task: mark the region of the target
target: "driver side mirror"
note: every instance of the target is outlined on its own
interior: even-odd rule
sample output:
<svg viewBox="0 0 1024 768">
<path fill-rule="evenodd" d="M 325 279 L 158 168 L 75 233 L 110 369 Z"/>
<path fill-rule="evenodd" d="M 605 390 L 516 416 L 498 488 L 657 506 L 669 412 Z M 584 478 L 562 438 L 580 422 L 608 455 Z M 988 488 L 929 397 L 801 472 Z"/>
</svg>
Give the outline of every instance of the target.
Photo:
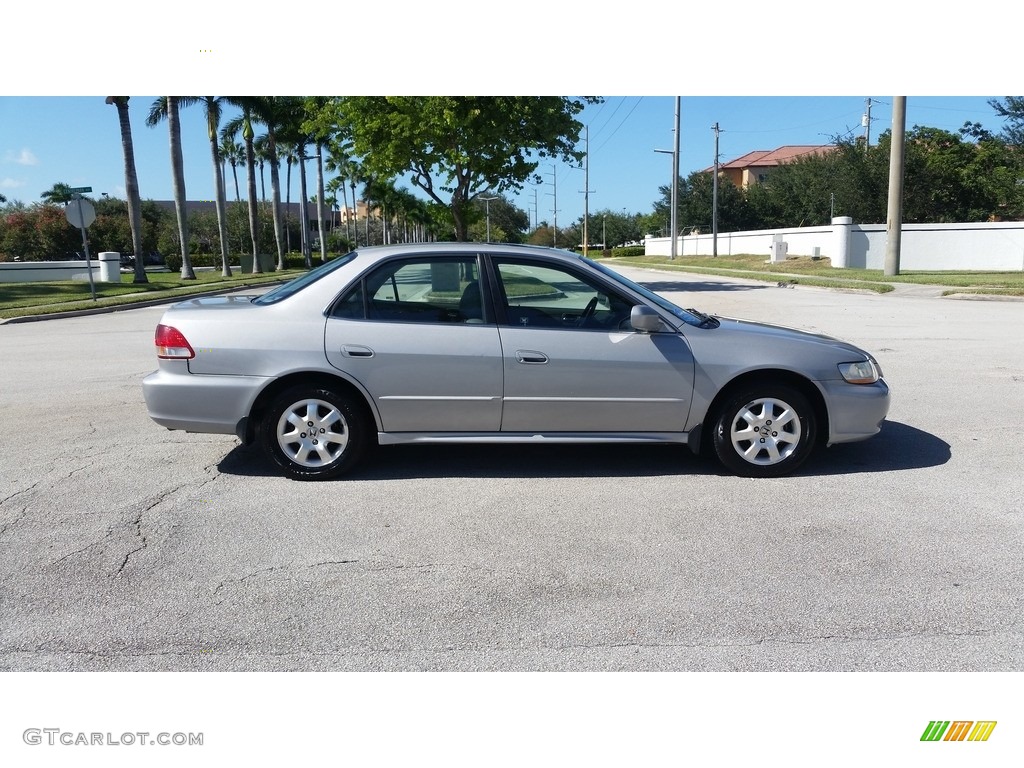
<svg viewBox="0 0 1024 768">
<path fill-rule="evenodd" d="M 652 333 L 660 331 L 664 328 L 664 324 L 661 318 L 656 311 L 645 305 L 636 305 L 632 307 L 630 315 L 630 322 L 634 330 L 644 333 Z"/>
</svg>

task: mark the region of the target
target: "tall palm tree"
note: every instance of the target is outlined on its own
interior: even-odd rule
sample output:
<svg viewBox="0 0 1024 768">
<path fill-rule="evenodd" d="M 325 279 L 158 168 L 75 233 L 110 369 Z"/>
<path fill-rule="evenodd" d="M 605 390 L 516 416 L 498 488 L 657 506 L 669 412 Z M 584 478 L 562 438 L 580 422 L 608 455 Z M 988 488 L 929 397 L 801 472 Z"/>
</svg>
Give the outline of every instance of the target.
<svg viewBox="0 0 1024 768">
<path fill-rule="evenodd" d="M 326 169 L 330 172 L 339 174 L 332 182 L 341 189 L 343 200 L 343 205 L 346 211 L 345 222 L 347 239 L 352 240 L 351 217 L 348 212 L 348 203 L 346 186 L 347 176 L 350 170 L 351 159 L 344 149 L 333 142 L 328 147 L 328 156 L 325 162 Z"/>
<path fill-rule="evenodd" d="M 203 103 L 214 170 L 215 192 L 215 204 L 222 261 L 222 276 L 231 277 L 231 271 L 229 262 L 224 183 L 218 140 L 218 131 L 222 108 L 222 97 L 203 96 L 205 97 L 181 96 L 177 97 L 179 109 L 199 103 Z M 159 109 L 166 106 L 166 100 L 158 99 L 153 107 Z"/>
<path fill-rule="evenodd" d="M 285 266 L 281 228 L 279 164 L 277 153 L 277 142 L 294 136 L 295 128 L 301 119 L 301 97 L 264 96 L 254 97 L 253 111 L 254 119 L 266 128 L 266 147 L 267 159 L 270 165 L 272 194 L 272 211 L 276 244 L 278 255 L 278 269 L 283 270 Z"/>
<path fill-rule="evenodd" d="M 168 126 L 172 171 L 172 182 L 182 261 L 181 272 L 181 280 L 196 280 L 189 252 L 186 200 L 179 114 L 179 97 L 173 96 L 159 97 L 152 106 L 146 122 L 148 126 L 154 127 L 166 116 Z"/>
<path fill-rule="evenodd" d="M 236 142 L 231 136 L 226 136 L 222 133 L 220 139 L 220 153 L 226 169 L 226 163 L 231 165 L 236 193 L 236 202 L 240 202 L 240 198 L 237 171 L 237 166 L 244 162 L 244 148 Z"/>
<path fill-rule="evenodd" d="M 128 104 L 130 96 L 108 96 L 105 100 L 107 104 L 113 104 L 117 109 L 121 134 L 125 179 L 125 185 L 128 208 L 128 215 L 134 253 L 134 269 L 133 284 L 149 283 L 145 268 L 145 256 L 143 250 L 141 225 L 142 221 L 140 196 L 134 154 Z"/>
<path fill-rule="evenodd" d="M 265 167 L 268 160 L 267 141 L 266 135 L 261 135 L 254 139 L 253 145 L 256 163 L 259 169 L 260 183 L 260 201 L 265 204 L 267 202 L 265 176 Z"/>
<path fill-rule="evenodd" d="M 291 253 L 290 234 L 290 202 L 291 180 L 291 167 L 297 163 L 299 154 L 293 144 L 289 143 L 282 143 L 278 145 L 279 158 L 284 160 L 286 167 L 284 222 L 286 252 Z"/>
<path fill-rule="evenodd" d="M 222 140 L 226 137 L 233 141 L 236 135 L 241 134 L 244 144 L 244 149 L 247 172 L 247 189 L 249 224 L 252 245 L 253 273 L 262 273 L 259 257 L 259 228 L 255 178 L 255 159 L 253 117 L 254 97 L 237 96 L 225 98 L 227 102 L 241 110 L 241 114 L 225 124 L 222 130 Z"/>
<path fill-rule="evenodd" d="M 318 225 L 321 259 L 324 263 L 327 259 L 327 249 L 325 225 L 325 212 L 324 208 L 325 198 L 324 175 L 324 150 L 330 138 L 329 133 L 324 129 L 310 134 L 310 138 L 316 149 L 317 173 L 317 207 Z M 330 101 L 329 97 L 311 97 L 304 100 L 303 105 L 303 111 L 304 119 L 313 119 Z"/>
</svg>

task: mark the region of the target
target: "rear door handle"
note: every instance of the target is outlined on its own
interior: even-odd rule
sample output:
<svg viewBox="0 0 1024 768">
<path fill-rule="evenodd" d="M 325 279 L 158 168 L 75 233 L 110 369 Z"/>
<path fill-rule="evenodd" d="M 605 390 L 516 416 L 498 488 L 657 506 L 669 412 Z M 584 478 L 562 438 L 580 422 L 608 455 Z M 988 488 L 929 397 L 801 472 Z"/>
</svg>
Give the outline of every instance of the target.
<svg viewBox="0 0 1024 768">
<path fill-rule="evenodd" d="M 341 351 L 343 356 L 357 358 L 366 358 L 373 357 L 374 353 L 372 349 L 364 346 L 352 345 L 343 345 Z"/>
<path fill-rule="evenodd" d="M 516 353 L 516 358 L 518 362 L 525 364 L 546 364 L 549 360 L 546 355 L 538 351 L 522 350 L 518 350 Z"/>
</svg>

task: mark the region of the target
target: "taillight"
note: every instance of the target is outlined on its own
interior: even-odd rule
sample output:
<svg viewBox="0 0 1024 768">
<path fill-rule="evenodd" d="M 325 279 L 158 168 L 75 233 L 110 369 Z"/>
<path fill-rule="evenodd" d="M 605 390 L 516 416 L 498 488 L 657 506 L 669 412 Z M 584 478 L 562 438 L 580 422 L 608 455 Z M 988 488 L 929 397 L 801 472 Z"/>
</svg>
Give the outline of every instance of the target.
<svg viewBox="0 0 1024 768">
<path fill-rule="evenodd" d="M 158 323 L 155 333 L 155 342 L 158 358 L 165 359 L 192 359 L 195 355 L 194 351 L 182 333 L 176 328 Z"/>
</svg>

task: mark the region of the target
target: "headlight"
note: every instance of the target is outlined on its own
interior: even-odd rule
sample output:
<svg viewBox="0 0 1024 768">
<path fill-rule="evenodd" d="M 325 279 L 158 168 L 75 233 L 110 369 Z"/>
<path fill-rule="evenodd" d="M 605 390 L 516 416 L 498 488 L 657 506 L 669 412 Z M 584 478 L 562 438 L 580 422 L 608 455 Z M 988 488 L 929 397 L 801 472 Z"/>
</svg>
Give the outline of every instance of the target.
<svg viewBox="0 0 1024 768">
<path fill-rule="evenodd" d="M 848 382 L 854 384 L 871 384 L 876 382 L 880 379 L 882 374 L 880 368 L 874 360 L 870 359 L 862 361 L 839 364 L 838 368 L 843 378 Z"/>
</svg>

